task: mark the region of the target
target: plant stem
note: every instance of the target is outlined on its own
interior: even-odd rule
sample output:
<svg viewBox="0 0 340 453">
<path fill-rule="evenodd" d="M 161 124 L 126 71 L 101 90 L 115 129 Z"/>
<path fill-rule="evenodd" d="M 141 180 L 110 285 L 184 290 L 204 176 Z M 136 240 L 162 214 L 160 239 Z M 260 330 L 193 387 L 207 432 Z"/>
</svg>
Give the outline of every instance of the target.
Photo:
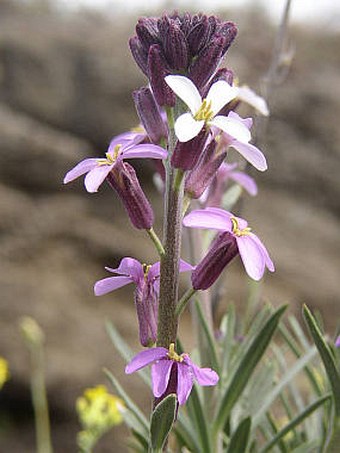
<svg viewBox="0 0 340 453">
<path fill-rule="evenodd" d="M 164 254 L 164 249 L 162 244 L 158 236 L 155 232 L 153 228 L 148 229 L 150 230 L 146 230 L 150 238 L 154 244 L 157 251 L 161 258 Z"/>
<path fill-rule="evenodd" d="M 171 158 L 173 152 L 177 141 L 173 127 L 173 110 L 167 111 L 168 117 L 169 130 L 168 147 L 168 156 L 166 164 L 166 189 L 164 203 L 164 214 L 163 235 L 164 253 L 161 257 L 160 290 L 158 328 L 158 338 L 157 345 L 168 348 L 170 344 L 176 342 L 178 323 L 178 319 L 175 312 L 178 297 L 179 275 L 179 264 L 181 247 L 182 225 L 182 209 L 184 190 L 184 171 L 172 168 L 170 164 Z"/>
<path fill-rule="evenodd" d="M 196 291 L 198 291 L 193 288 L 189 288 L 184 294 L 177 304 L 176 310 L 175 312 L 177 317 L 179 317 L 183 311 L 185 307 L 191 298 L 196 292 Z"/>
</svg>

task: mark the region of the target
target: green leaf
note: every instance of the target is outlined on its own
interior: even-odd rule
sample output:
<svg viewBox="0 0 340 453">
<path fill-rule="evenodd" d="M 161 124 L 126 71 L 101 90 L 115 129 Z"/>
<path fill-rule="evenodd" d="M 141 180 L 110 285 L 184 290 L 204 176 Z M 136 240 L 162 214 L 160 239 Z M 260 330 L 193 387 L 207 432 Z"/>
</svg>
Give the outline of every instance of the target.
<svg viewBox="0 0 340 453">
<path fill-rule="evenodd" d="M 249 439 L 251 427 L 251 419 L 252 418 L 248 417 L 241 421 L 236 430 L 234 434 L 232 435 L 230 443 L 228 447 L 227 453 L 246 453 Z"/>
<path fill-rule="evenodd" d="M 109 320 L 106 323 L 106 328 L 109 336 L 114 346 L 123 359 L 127 362 L 129 362 L 135 354 L 129 346 L 125 341 L 113 324 Z M 146 369 L 142 369 L 137 373 L 147 385 L 151 388 L 151 382 L 150 378 L 149 373 Z"/>
<path fill-rule="evenodd" d="M 110 381 L 118 395 L 124 402 L 126 406 L 134 417 L 135 421 L 135 425 L 132 427 L 140 434 L 146 438 L 148 438 L 149 424 L 146 418 L 137 405 L 133 402 L 119 383 L 109 370 L 105 369 L 104 368 L 104 372 Z"/>
<path fill-rule="evenodd" d="M 235 333 L 236 319 L 235 309 L 234 305 L 229 305 L 227 313 L 222 320 L 221 325 L 221 329 L 223 333 L 223 337 L 222 368 L 222 378 L 226 375 L 229 369 L 235 337 Z"/>
<path fill-rule="evenodd" d="M 259 408 L 255 416 L 253 425 L 257 426 L 261 419 L 274 401 L 279 395 L 286 386 L 291 383 L 298 373 L 305 368 L 306 364 L 316 355 L 316 348 L 312 348 L 305 356 L 303 356 L 298 360 L 295 363 L 285 374 L 283 378 L 279 380 L 278 384 L 267 394 L 264 396 L 262 404 Z"/>
<path fill-rule="evenodd" d="M 173 425 L 176 415 L 177 398 L 175 394 L 171 394 L 166 397 L 157 405 L 152 414 L 150 427 L 151 443 L 152 451 L 156 453 L 161 453 L 164 445 Z"/>
<path fill-rule="evenodd" d="M 327 401 L 330 400 L 331 395 L 329 394 L 318 399 L 311 404 L 302 412 L 292 420 L 269 441 L 263 448 L 259 453 L 265 453 L 271 450 L 273 446 L 277 444 L 286 434 L 292 430 L 297 426 L 306 418 Z"/>
<path fill-rule="evenodd" d="M 220 374 L 220 368 L 217 356 L 217 354 L 215 345 L 215 341 L 213 337 L 209 327 L 203 314 L 202 309 L 199 302 L 195 298 L 195 306 L 197 311 L 198 317 L 198 319 L 203 329 L 206 338 L 210 356 L 212 368 L 219 374 Z"/>
<path fill-rule="evenodd" d="M 211 450 L 211 442 L 209 433 L 209 429 L 204 411 L 199 394 L 195 385 L 194 385 L 191 392 L 189 399 L 187 403 L 187 407 L 189 418 L 191 423 L 195 425 L 195 429 L 196 435 L 199 439 L 199 443 L 202 448 L 201 449 L 202 453 L 209 453 Z"/>
<path fill-rule="evenodd" d="M 282 315 L 286 308 L 286 305 L 278 309 L 269 319 L 254 339 L 242 359 L 241 362 L 235 371 L 230 383 L 219 405 L 216 419 L 214 425 L 215 433 L 222 429 L 226 422 L 234 405 L 246 386 L 250 377 L 254 371 L 256 366 L 262 357 L 276 329 Z"/>
<path fill-rule="evenodd" d="M 340 378 L 334 358 L 333 354 L 329 346 L 323 337 L 316 321 L 312 314 L 306 305 L 304 305 L 303 310 L 304 318 L 311 334 L 322 359 L 326 372 L 330 382 L 334 398 L 336 416 L 340 417 Z"/>
</svg>

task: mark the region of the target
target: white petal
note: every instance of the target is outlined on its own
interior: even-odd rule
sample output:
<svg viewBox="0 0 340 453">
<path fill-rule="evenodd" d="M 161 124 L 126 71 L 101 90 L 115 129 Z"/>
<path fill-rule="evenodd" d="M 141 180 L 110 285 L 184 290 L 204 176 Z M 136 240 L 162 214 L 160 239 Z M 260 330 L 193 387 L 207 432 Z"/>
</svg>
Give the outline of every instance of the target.
<svg viewBox="0 0 340 453">
<path fill-rule="evenodd" d="M 177 118 L 174 127 L 176 136 L 180 142 L 186 142 L 197 136 L 202 129 L 204 125 L 204 121 L 196 121 L 190 113 L 186 113 Z"/>
<path fill-rule="evenodd" d="M 232 100 L 237 97 L 238 93 L 238 88 L 230 86 L 226 81 L 220 80 L 213 84 L 210 89 L 207 95 L 207 102 L 211 101 L 211 108 L 215 115 L 227 104 Z"/>
<path fill-rule="evenodd" d="M 194 116 L 197 111 L 198 111 L 202 103 L 202 99 L 200 95 L 198 90 L 192 81 L 188 78 L 183 76 L 177 75 L 169 75 L 164 79 L 169 86 L 180 99 L 188 106 Z"/>
<path fill-rule="evenodd" d="M 238 88 L 238 96 L 237 94 L 238 99 L 248 104 L 253 107 L 260 113 L 265 116 L 269 116 L 269 111 L 268 106 L 265 100 L 265 99 L 260 96 L 259 96 L 252 90 L 247 86 L 243 86 Z"/>
<path fill-rule="evenodd" d="M 251 140 L 251 135 L 248 129 L 242 122 L 237 120 L 233 118 L 222 116 L 216 116 L 210 123 L 218 127 L 235 139 L 242 143 L 247 143 Z"/>
<path fill-rule="evenodd" d="M 265 156 L 258 148 L 253 145 L 249 143 L 242 143 L 236 140 L 233 140 L 230 145 L 234 148 L 250 163 L 259 171 L 264 171 L 268 168 Z"/>
</svg>

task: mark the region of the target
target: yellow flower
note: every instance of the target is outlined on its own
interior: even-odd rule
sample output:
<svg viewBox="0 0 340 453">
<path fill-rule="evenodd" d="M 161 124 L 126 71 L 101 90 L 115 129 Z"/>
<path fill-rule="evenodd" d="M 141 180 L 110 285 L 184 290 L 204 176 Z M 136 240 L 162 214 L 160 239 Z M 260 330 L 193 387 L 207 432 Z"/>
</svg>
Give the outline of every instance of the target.
<svg viewBox="0 0 340 453">
<path fill-rule="evenodd" d="M 8 380 L 10 376 L 8 368 L 8 363 L 4 358 L 0 357 L 0 389 L 3 387 L 4 383 Z"/>
<path fill-rule="evenodd" d="M 86 389 L 83 395 L 76 400 L 76 407 L 81 423 L 85 429 L 97 429 L 106 431 L 113 426 L 122 423 L 122 415 L 121 413 L 124 409 L 124 404 L 122 400 L 114 395 L 109 394 L 105 386 L 100 385 L 93 388 Z"/>
</svg>

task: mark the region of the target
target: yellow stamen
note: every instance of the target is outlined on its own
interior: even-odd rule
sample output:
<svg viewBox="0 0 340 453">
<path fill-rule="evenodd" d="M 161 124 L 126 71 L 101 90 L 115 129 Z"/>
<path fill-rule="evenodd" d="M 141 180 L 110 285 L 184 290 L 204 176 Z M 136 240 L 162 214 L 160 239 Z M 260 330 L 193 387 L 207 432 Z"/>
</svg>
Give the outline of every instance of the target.
<svg viewBox="0 0 340 453">
<path fill-rule="evenodd" d="M 113 154 L 109 153 L 107 153 L 105 154 L 106 158 L 97 159 L 97 162 L 99 166 L 104 165 L 113 165 L 116 161 L 121 151 L 122 146 L 121 144 L 117 144 L 114 149 Z"/>
<path fill-rule="evenodd" d="M 146 279 L 147 281 L 147 278 L 149 271 L 151 267 L 151 265 L 148 265 L 144 263 L 143 262 L 142 267 L 145 281 Z"/>
<path fill-rule="evenodd" d="M 212 103 L 210 100 L 208 103 L 207 99 L 204 99 L 199 109 L 194 116 L 195 121 L 205 121 L 205 122 L 209 121 L 213 118 L 214 114 L 211 108 Z"/>
<path fill-rule="evenodd" d="M 251 227 L 247 227 L 242 230 L 239 227 L 239 225 L 237 220 L 235 217 L 231 217 L 232 227 L 232 231 L 237 237 L 249 235 L 251 231 Z"/>
<path fill-rule="evenodd" d="M 183 362 L 184 359 L 182 355 L 180 357 L 175 351 L 174 343 L 171 343 L 169 347 L 169 352 L 167 354 L 169 358 L 169 359 L 173 360 L 177 362 Z"/>
<path fill-rule="evenodd" d="M 145 129 L 140 125 L 137 126 L 130 129 L 131 132 L 140 133 L 145 133 Z"/>
</svg>

